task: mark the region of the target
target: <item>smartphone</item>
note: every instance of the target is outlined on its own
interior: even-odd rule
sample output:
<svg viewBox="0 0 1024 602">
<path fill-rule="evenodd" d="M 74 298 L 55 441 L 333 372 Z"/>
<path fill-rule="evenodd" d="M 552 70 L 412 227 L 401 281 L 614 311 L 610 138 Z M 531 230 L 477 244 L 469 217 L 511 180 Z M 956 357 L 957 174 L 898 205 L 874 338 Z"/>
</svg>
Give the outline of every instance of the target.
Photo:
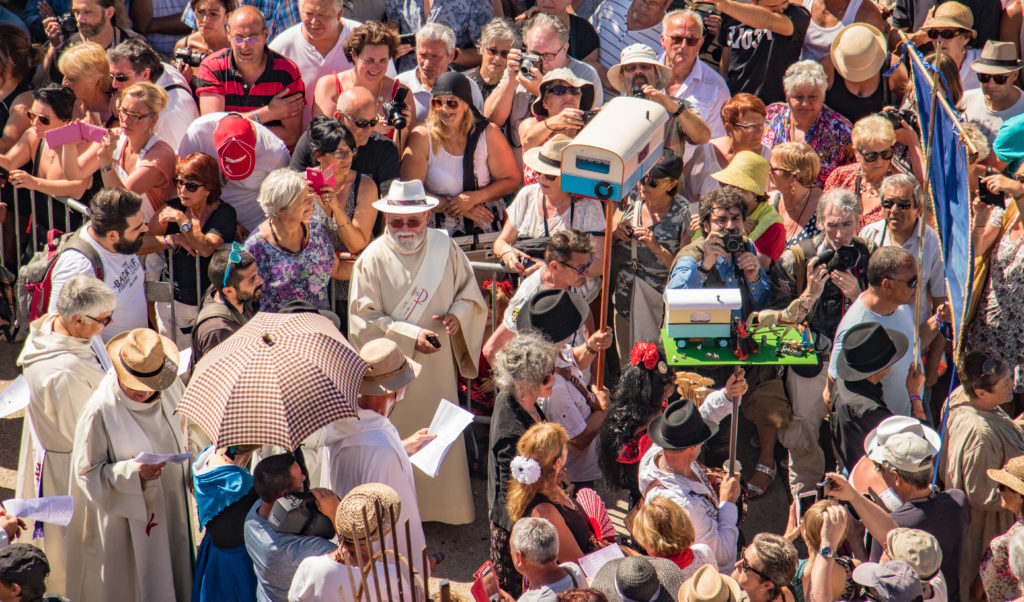
<svg viewBox="0 0 1024 602">
<path fill-rule="evenodd" d="M 519 259 L 521 265 L 526 268 L 531 266 L 537 261 L 530 257 L 525 257 L 521 256 Z"/>
<path fill-rule="evenodd" d="M 499 586 L 493 565 L 489 559 L 474 574 L 474 585 L 471 590 L 474 595 L 474 599 L 480 602 L 498 602 L 501 598 Z"/>
<path fill-rule="evenodd" d="M 824 481 L 816 483 L 815 493 L 816 497 L 816 501 L 827 499 L 827 495 L 831 487 L 831 483 L 829 479 L 822 480 Z"/>
<path fill-rule="evenodd" d="M 798 496 L 798 506 L 797 523 L 798 525 L 802 522 L 802 517 L 817 501 L 817 493 L 813 491 L 807 491 L 805 492 L 801 492 Z"/>
<path fill-rule="evenodd" d="M 980 176 L 978 182 L 978 188 L 979 200 L 983 203 L 988 205 L 1005 209 L 1005 197 L 1001 194 L 991 192 Z"/>
<path fill-rule="evenodd" d="M 437 336 L 433 334 L 426 336 L 426 340 L 436 349 L 438 349 L 442 346 Z"/>
</svg>

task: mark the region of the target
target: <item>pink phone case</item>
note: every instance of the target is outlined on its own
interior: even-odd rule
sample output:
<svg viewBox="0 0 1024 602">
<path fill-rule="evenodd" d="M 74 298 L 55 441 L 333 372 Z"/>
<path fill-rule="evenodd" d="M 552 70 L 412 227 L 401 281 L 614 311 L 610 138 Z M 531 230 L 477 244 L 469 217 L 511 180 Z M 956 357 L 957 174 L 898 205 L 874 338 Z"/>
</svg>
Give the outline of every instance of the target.
<svg viewBox="0 0 1024 602">
<path fill-rule="evenodd" d="M 107 135 L 108 130 L 105 128 L 91 124 L 79 122 L 81 129 L 81 138 L 98 143 L 102 143 Z"/>
<path fill-rule="evenodd" d="M 75 142 L 82 139 L 81 131 L 79 127 L 80 123 L 74 123 L 48 131 L 45 135 L 46 141 L 50 147 L 55 149 L 64 145 Z"/>
<path fill-rule="evenodd" d="M 323 174 L 319 169 L 311 168 L 312 167 L 306 169 L 306 179 L 312 186 L 315 191 L 321 191 L 325 186 L 325 179 Z"/>
</svg>

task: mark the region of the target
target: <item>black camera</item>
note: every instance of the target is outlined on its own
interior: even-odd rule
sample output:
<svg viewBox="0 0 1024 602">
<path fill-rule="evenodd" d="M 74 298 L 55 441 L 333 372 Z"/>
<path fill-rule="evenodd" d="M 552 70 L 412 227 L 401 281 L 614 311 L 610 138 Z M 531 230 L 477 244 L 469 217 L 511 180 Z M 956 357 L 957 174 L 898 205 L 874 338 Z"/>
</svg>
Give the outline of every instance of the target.
<svg viewBox="0 0 1024 602">
<path fill-rule="evenodd" d="M 60 26 L 62 34 L 66 37 L 68 37 L 78 32 L 79 30 L 76 18 L 71 12 L 58 16 L 57 21 Z"/>
<path fill-rule="evenodd" d="M 828 272 L 838 271 L 846 271 L 855 267 L 860 259 L 860 252 L 854 245 L 848 245 L 833 249 L 827 249 L 823 251 L 816 256 L 820 265 L 825 265 Z"/>
<path fill-rule="evenodd" d="M 1004 195 L 990 191 L 986 183 L 979 176 L 978 183 L 978 190 L 979 200 L 983 203 L 988 205 L 1005 209 L 1006 205 Z"/>
<path fill-rule="evenodd" d="M 174 58 L 189 66 L 195 68 L 199 67 L 203 60 L 204 60 L 208 54 L 188 48 L 180 48 L 175 51 Z"/>
<path fill-rule="evenodd" d="M 907 109 L 887 109 L 880 114 L 892 123 L 893 127 L 898 129 L 904 123 L 920 136 L 920 127 L 918 117 L 914 111 Z"/>
<path fill-rule="evenodd" d="M 534 79 L 534 76 L 531 71 L 533 69 L 540 69 L 541 59 L 539 54 L 531 52 L 523 52 L 520 61 L 520 73 L 527 79 Z"/>
<path fill-rule="evenodd" d="M 283 496 L 275 501 L 268 518 L 271 525 L 277 532 L 301 535 L 311 535 L 329 539 L 335 536 L 335 531 L 333 522 L 320 512 L 317 506 L 315 496 L 310 492 L 301 492 Z"/>
<path fill-rule="evenodd" d="M 630 96 L 640 98 L 645 98 L 645 95 L 643 91 L 643 86 L 639 85 L 634 85 L 631 89 Z"/>
<path fill-rule="evenodd" d="M 405 100 L 408 94 L 408 89 L 403 87 L 397 91 L 392 101 L 383 104 L 383 108 L 386 118 L 386 122 L 397 130 L 401 130 L 407 127 L 408 123 L 404 113 L 407 107 Z"/>
<path fill-rule="evenodd" d="M 598 110 L 588 110 L 582 112 L 582 116 L 581 119 L 584 126 L 585 126 L 598 114 Z"/>
<path fill-rule="evenodd" d="M 734 234 L 722 234 L 721 240 L 724 250 L 731 255 L 744 252 L 748 250 L 748 247 L 742 235 Z"/>
</svg>

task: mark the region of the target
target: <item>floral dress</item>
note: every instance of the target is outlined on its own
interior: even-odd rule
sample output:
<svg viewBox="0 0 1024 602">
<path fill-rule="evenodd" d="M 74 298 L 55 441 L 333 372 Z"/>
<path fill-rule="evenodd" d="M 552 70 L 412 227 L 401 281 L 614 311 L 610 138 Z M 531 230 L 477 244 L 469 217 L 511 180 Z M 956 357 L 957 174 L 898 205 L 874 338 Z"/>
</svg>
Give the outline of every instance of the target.
<svg viewBox="0 0 1024 602">
<path fill-rule="evenodd" d="M 823 186 L 833 170 L 837 167 L 851 163 L 855 160 L 851 139 L 852 125 L 849 120 L 824 105 L 818 118 L 805 134 L 805 141 L 818 153 L 821 167 L 817 180 L 818 186 Z M 765 129 L 762 143 L 770 148 L 781 143 L 791 141 L 790 132 L 791 127 L 790 116 L 791 109 L 787 103 L 773 103 L 767 107 Z"/>
<path fill-rule="evenodd" d="M 1005 533 L 996 537 L 990 542 L 989 549 L 985 554 L 981 563 L 979 571 L 988 600 L 1012 600 L 1017 598 L 1020 594 L 1019 580 L 1014 576 L 1009 567 L 1008 548 L 1010 539 L 1024 528 L 1024 520 L 1018 519 Z"/>
<path fill-rule="evenodd" d="M 246 240 L 244 247 L 254 258 L 260 275 L 264 281 L 260 310 L 275 312 L 292 300 L 304 300 L 318 309 L 330 310 L 329 285 L 335 261 L 334 251 L 329 237 L 323 226 L 317 220 L 310 220 L 308 224 L 309 233 L 306 247 L 298 253 L 286 252 L 273 245 L 258 228 Z"/>
</svg>

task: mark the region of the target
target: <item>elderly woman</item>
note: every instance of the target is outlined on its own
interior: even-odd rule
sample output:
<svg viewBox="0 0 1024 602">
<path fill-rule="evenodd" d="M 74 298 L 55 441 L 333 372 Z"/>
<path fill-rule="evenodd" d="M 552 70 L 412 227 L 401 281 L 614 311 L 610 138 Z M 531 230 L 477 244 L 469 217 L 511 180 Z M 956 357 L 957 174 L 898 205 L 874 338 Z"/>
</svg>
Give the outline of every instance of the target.
<svg viewBox="0 0 1024 602">
<path fill-rule="evenodd" d="M 770 147 L 787 141 L 806 142 L 819 154 L 821 168 L 817 183 L 822 186 L 836 167 L 850 163 L 853 159 L 850 134 L 853 127 L 848 120 L 824 105 L 824 101 L 828 80 L 821 65 L 815 61 L 805 60 L 792 64 L 785 72 L 783 83 L 787 98 L 787 103 L 774 103 L 768 107 L 764 134 L 762 143 Z"/>
<path fill-rule="evenodd" d="M 262 182 L 257 200 L 267 218 L 245 241 L 244 249 L 253 256 L 264 284 L 261 299 L 261 311 L 276 311 L 292 300 L 304 300 L 319 309 L 328 310 L 332 308 L 328 294 L 330 277 L 340 277 L 341 269 L 332 248 L 329 236 L 321 223 L 312 219 L 315 205 L 314 193 L 303 176 L 287 168 L 273 170 Z"/>
<path fill-rule="evenodd" d="M 464 72 L 467 77 L 477 84 L 481 91 L 482 97 L 486 99 L 499 83 L 507 66 L 509 51 L 521 43 L 518 31 L 508 19 L 501 17 L 494 17 L 482 30 L 477 44 L 477 48 L 482 58 L 481 64 Z"/>
<path fill-rule="evenodd" d="M 182 49 L 205 56 L 229 47 L 229 42 L 227 34 L 227 24 L 228 16 L 237 6 L 235 0 L 189 0 L 188 4 L 195 14 L 196 30 L 178 40 L 174 47 L 175 56 Z M 192 84 L 193 89 L 198 88 L 197 81 L 193 77 L 193 66 L 175 57 L 174 65 Z"/>
<path fill-rule="evenodd" d="M 747 547 L 742 551 L 731 576 L 747 594 L 750 602 L 788 602 L 794 599 L 790 589 L 798 563 L 798 554 L 792 543 L 784 537 L 770 533 L 758 533 Z"/>
<path fill-rule="evenodd" d="M 315 84 L 312 115 L 334 115 L 338 98 L 342 91 L 358 86 L 365 88 L 377 97 L 378 116 L 375 130 L 393 139 L 395 130 L 385 122 L 384 104 L 392 101 L 399 89 L 409 89 L 386 74 L 391 60 L 395 58 L 398 46 L 398 35 L 377 21 L 368 21 L 355 28 L 344 41 L 344 52 L 353 67 L 341 73 L 336 72 L 321 77 Z M 409 124 L 416 123 L 415 106 L 409 91 L 407 95 L 405 116 Z"/>
<path fill-rule="evenodd" d="M 910 171 L 904 166 L 893 161 L 896 151 L 897 136 L 892 124 L 887 118 L 876 114 L 860 119 L 853 129 L 852 136 L 857 162 L 837 168 L 831 174 L 825 184 L 824 191 L 839 188 L 847 189 L 854 193 L 861 202 L 863 210 L 861 220 L 862 227 L 885 218 L 881 202 L 882 182 L 887 176 L 897 173 L 906 173 Z M 910 149 L 912 156 L 918 153 L 916 144 L 911 144 Z M 906 130 L 913 135 L 907 126 L 902 126 L 900 130 Z"/>
<path fill-rule="evenodd" d="M 90 116 L 95 116 L 101 124 L 110 127 L 117 123 L 118 116 L 114 113 L 113 104 L 112 78 L 108 59 L 104 50 L 98 43 L 85 41 L 74 44 L 62 53 L 58 61 L 58 66 L 63 78 L 62 84 L 72 89 L 78 102 L 75 107 L 74 117 L 78 119 L 90 120 Z"/>
<path fill-rule="evenodd" d="M 494 381 L 498 391 L 491 420 L 488 456 L 488 480 L 487 493 L 490 527 L 490 556 L 502 588 L 517 598 L 521 588 L 521 581 L 510 562 L 509 539 L 514 521 L 509 516 L 506 501 L 511 474 L 511 465 L 520 437 L 533 425 L 547 420 L 537 404 L 539 398 L 549 396 L 553 390 L 556 353 L 554 346 L 538 334 L 523 333 L 516 336 L 499 351 L 492 367 Z"/>
<path fill-rule="evenodd" d="M 500 230 L 504 212 L 504 196 L 514 192 L 522 180 L 511 147 L 499 128 L 482 117 L 473 106 L 470 81 L 463 75 L 455 72 L 446 72 L 434 81 L 430 109 L 425 122 L 415 127 L 409 137 L 401 162 L 401 179 L 406 180 L 422 180 L 428 193 L 438 197 L 442 203 L 434 210 L 433 227 L 445 230 L 452 236 L 468 236 Z M 471 173 L 466 173 L 466 166 L 472 166 Z"/>
<path fill-rule="evenodd" d="M 177 162 L 174 181 L 178 193 L 177 198 L 169 199 L 165 206 L 151 219 L 140 254 L 158 252 L 166 249 L 170 251 L 173 270 L 172 286 L 175 305 L 175 321 L 172 326 L 168 303 L 157 303 L 157 313 L 161 332 L 173 339 L 180 348 L 191 346 L 191 327 L 198 313 L 200 297 L 211 283 L 207 273 L 211 255 L 222 245 L 234 241 L 237 224 L 236 212 L 232 206 L 220 200 L 221 186 L 220 171 L 216 159 L 203 153 L 193 153 Z M 195 258 L 199 257 L 197 275 Z"/>
<path fill-rule="evenodd" d="M 539 268 L 547 238 L 554 232 L 575 228 L 592 233 L 605 231 L 604 209 L 598 200 L 592 199 L 578 199 L 562 189 L 560 164 L 563 150 L 572 141 L 566 135 L 557 134 L 541 146 L 531 149 L 524 154 L 523 160 L 525 164 L 540 174 L 538 182 L 524 187 L 518 192 L 508 211 L 508 217 L 494 246 L 494 254 L 511 270 L 520 274 L 529 274 Z M 536 239 L 539 244 L 529 246 L 529 253 L 514 247 L 519 239 Z M 601 260 L 597 255 L 588 275 L 594 275 L 600 272 Z M 603 236 L 594 236 L 595 249 L 602 249 Z"/>
<path fill-rule="evenodd" d="M 649 556 L 669 559 L 682 570 L 684 579 L 688 579 L 703 565 L 716 565 L 711 548 L 704 544 L 695 543 L 695 533 L 693 524 L 688 515 L 677 503 L 665 497 L 655 497 L 650 502 L 643 505 L 634 517 L 631 532 L 634 539 Z"/>
<path fill-rule="evenodd" d="M 988 600 L 1009 600 L 1017 598 L 1021 592 L 1021 579 L 1012 568 L 1009 556 L 1009 551 L 1012 540 L 1024 535 L 1024 518 L 1022 518 L 1024 502 L 1024 455 L 1009 459 L 1001 469 L 987 469 L 986 474 L 999 485 L 1000 506 L 1011 513 L 1016 519 L 1010 528 L 990 542 L 980 567 L 981 580 Z"/>
<path fill-rule="evenodd" d="M 822 536 L 828 522 L 831 526 L 832 521 L 825 521 L 825 515 L 839 513 L 846 523 L 847 510 L 832 498 L 815 502 L 798 521 L 799 500 L 794 500 L 790 505 L 788 522 L 785 537 L 793 541 L 798 535 L 803 539 L 809 554 L 809 558 L 799 560 L 792 582 L 792 592 L 797 602 L 814 600 L 809 595 L 813 587 L 811 568 L 819 556 L 822 548 Z M 839 554 L 838 549 L 847 539 L 848 533 L 845 526 L 834 547 L 834 562 L 838 570 L 832 570 L 832 600 L 855 600 L 860 587 L 853 581 L 853 571 L 861 562 L 851 557 Z M 842 580 L 836 577 L 843 574 Z"/>
<path fill-rule="evenodd" d="M 584 114 L 593 107 L 595 87 L 592 83 L 577 77 L 567 68 L 558 68 L 545 73 L 539 88 L 540 94 L 531 104 L 532 116 L 526 118 L 520 123 L 518 131 L 524 152 L 541 144 L 557 133 L 573 138 L 584 125 Z M 538 182 L 538 173 L 524 164 L 524 186 Z"/>
<path fill-rule="evenodd" d="M 679 180 L 683 166 L 681 158 L 672 150 L 665 149 L 663 156 L 641 181 L 637 192 L 630 193 L 624 208 L 617 209 L 613 221 L 612 272 L 615 284 L 613 299 L 616 341 L 620 362 L 624 366 L 629 361 L 628 352 L 636 341 L 656 339 L 663 320 L 663 304 L 661 300 L 667 278 L 677 252 L 690 242 L 690 213 L 686 199 L 679 194 L 681 186 Z"/>
<path fill-rule="evenodd" d="M 771 187 L 775 190 L 769 195 L 769 203 L 778 211 L 786 232 L 785 247 L 789 247 L 804 239 L 816 236 L 820 231 L 817 221 L 816 209 L 823 191 L 815 185 L 820 168 L 819 156 L 808 144 L 800 142 L 786 142 L 772 148 L 769 159 Z"/>
</svg>

